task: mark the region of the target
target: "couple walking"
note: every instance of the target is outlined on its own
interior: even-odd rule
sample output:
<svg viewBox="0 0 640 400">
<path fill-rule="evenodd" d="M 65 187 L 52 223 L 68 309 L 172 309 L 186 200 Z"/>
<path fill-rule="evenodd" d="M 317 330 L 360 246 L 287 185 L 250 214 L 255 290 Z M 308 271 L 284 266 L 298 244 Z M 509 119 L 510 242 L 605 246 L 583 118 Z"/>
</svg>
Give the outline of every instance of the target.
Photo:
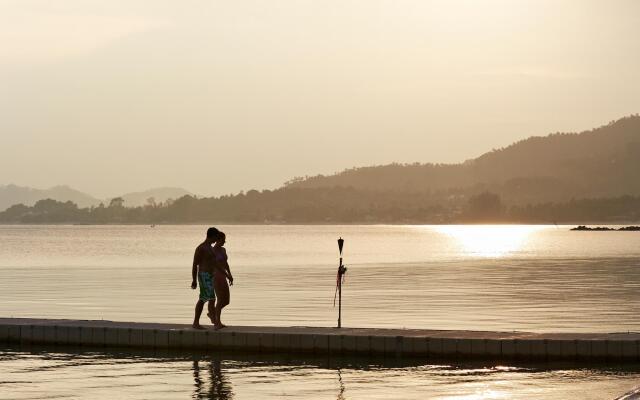
<svg viewBox="0 0 640 400">
<path fill-rule="evenodd" d="M 192 281 L 191 288 L 195 289 L 200 285 L 199 297 L 195 309 L 195 317 L 192 325 L 194 329 L 206 329 L 198 323 L 205 304 L 208 302 L 208 315 L 214 325 L 215 330 L 221 329 L 225 327 L 220 318 L 222 309 L 229 304 L 230 298 L 229 284 L 233 286 L 233 278 L 227 260 L 227 255 L 224 246 L 226 238 L 224 233 L 213 227 L 208 229 L 205 241 L 198 246 L 195 251 L 192 269 Z"/>
</svg>

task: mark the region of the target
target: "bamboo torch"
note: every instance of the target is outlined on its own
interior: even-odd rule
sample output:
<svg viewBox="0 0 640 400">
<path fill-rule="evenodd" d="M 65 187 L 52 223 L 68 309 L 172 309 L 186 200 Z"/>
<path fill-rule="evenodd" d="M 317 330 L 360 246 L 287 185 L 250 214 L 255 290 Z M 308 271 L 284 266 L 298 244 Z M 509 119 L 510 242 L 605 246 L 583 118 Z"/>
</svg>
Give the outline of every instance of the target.
<svg viewBox="0 0 640 400">
<path fill-rule="evenodd" d="M 338 328 L 341 328 L 341 293 L 342 285 L 344 281 L 344 276 L 347 270 L 347 269 L 343 264 L 342 249 L 343 251 L 344 240 L 340 237 L 338 240 L 339 254 L 340 254 L 338 271 L 336 281 L 336 291 L 338 295 L 338 306 L 339 310 L 338 319 Z M 335 294 L 334 296 L 334 308 L 335 306 Z"/>
</svg>

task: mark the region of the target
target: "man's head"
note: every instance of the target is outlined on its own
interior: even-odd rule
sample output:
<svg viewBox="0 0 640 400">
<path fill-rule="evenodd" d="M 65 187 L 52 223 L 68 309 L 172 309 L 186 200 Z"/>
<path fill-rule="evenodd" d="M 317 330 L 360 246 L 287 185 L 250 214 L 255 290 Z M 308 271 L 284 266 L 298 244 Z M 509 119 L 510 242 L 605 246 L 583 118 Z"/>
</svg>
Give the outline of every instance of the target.
<svg viewBox="0 0 640 400">
<path fill-rule="evenodd" d="M 206 236 L 208 240 L 212 241 L 216 241 L 218 237 L 219 233 L 219 231 L 218 229 L 214 227 L 211 227 L 207 229 L 207 233 Z"/>
</svg>

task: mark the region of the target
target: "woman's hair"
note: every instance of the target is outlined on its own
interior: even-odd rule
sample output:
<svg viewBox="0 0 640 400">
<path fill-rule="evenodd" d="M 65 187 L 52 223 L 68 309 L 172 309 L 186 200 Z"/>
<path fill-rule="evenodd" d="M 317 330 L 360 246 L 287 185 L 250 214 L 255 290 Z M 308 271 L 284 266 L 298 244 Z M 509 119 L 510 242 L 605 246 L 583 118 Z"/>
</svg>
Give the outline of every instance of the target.
<svg viewBox="0 0 640 400">
<path fill-rule="evenodd" d="M 217 240 L 224 239 L 226 239 L 226 234 L 224 232 L 220 231 L 218 231 L 217 238 Z"/>
</svg>

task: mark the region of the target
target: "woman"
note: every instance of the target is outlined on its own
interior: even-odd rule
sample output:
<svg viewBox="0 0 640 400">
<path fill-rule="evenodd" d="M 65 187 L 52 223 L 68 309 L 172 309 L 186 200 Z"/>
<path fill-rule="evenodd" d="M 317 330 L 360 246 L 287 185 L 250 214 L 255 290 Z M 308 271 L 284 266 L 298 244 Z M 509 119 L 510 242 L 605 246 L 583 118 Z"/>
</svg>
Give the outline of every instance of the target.
<svg viewBox="0 0 640 400">
<path fill-rule="evenodd" d="M 223 232 L 219 232 L 215 245 L 213 246 L 213 250 L 216 261 L 216 268 L 214 274 L 214 288 L 216 296 L 214 327 L 216 330 L 224 328 L 225 326 L 221 321 L 221 312 L 224 307 L 230 303 L 230 297 L 229 284 L 233 286 L 233 277 L 230 271 L 227 254 L 224 245 L 226 240 L 226 236 Z"/>
</svg>

